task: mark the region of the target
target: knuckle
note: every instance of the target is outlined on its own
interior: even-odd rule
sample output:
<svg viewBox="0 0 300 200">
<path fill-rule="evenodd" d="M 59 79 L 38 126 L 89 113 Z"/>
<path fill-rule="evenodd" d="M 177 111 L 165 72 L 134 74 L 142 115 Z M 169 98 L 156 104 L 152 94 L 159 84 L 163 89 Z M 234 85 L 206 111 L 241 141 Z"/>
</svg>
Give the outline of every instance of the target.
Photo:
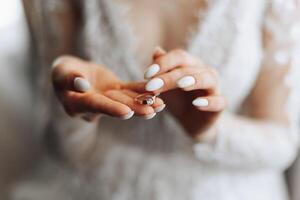
<svg viewBox="0 0 300 200">
<path fill-rule="evenodd" d="M 174 49 L 173 52 L 178 54 L 182 54 L 186 53 L 185 50 L 178 48 L 176 49 Z"/>
<path fill-rule="evenodd" d="M 110 98 L 114 96 L 115 94 L 115 90 L 107 90 L 109 91 L 104 91 L 104 93 L 103 94 L 108 97 Z"/>
<path fill-rule="evenodd" d="M 189 67 L 185 67 L 187 68 L 182 68 L 182 71 L 183 75 L 188 74 L 186 75 L 191 75 L 200 74 L 201 73 L 201 69 L 197 68 Z"/>
<path fill-rule="evenodd" d="M 210 70 L 213 76 L 215 76 L 218 80 L 219 78 L 219 74 L 217 70 L 213 68 L 210 68 Z"/>
<path fill-rule="evenodd" d="M 177 49 L 173 51 L 175 52 L 174 53 L 175 57 L 179 58 L 180 60 L 181 65 L 186 67 L 190 66 L 191 67 L 197 66 L 197 59 L 191 55 L 186 51 L 181 49 Z"/>
<path fill-rule="evenodd" d="M 224 110 L 226 106 L 226 102 L 224 98 L 222 97 L 217 97 L 215 100 L 214 106 L 216 110 L 220 111 Z"/>
<path fill-rule="evenodd" d="M 211 73 L 206 71 L 206 72 L 201 73 L 199 74 L 197 80 L 200 82 L 198 82 L 201 88 L 206 89 L 216 89 L 217 85 L 217 80 L 214 76 L 213 77 Z"/>
<path fill-rule="evenodd" d="M 175 55 L 183 58 L 187 58 L 188 57 L 188 53 L 182 49 L 175 49 L 173 52 Z"/>
</svg>

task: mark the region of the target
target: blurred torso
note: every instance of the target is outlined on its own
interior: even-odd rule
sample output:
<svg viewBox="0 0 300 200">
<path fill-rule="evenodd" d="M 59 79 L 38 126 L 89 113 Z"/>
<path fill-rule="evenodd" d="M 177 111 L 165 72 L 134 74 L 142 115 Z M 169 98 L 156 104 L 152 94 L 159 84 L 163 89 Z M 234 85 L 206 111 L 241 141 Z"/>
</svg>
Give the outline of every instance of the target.
<svg viewBox="0 0 300 200">
<path fill-rule="evenodd" d="M 130 8 L 124 17 L 131 26 L 137 40 L 137 58 L 142 65 L 142 68 L 146 68 L 151 62 L 153 51 L 156 46 L 162 46 L 165 50 L 170 50 L 178 48 L 186 48 L 192 35 L 197 29 L 197 25 L 203 21 L 200 14 L 206 10 L 207 4 L 205 0 L 170 0 L 164 1 L 156 0 L 152 1 L 142 0 L 117 0 L 120 5 Z M 186 114 L 189 113 L 189 116 L 196 114 L 189 121 L 194 121 L 195 118 L 199 117 L 194 108 L 190 102 L 200 93 L 187 93 L 180 90 L 173 90 L 162 95 L 168 106 L 169 111 L 189 130 L 194 128 L 188 123 L 186 123 Z"/>
<path fill-rule="evenodd" d="M 206 4 L 204 0 L 170 0 L 164 1 L 156 0 L 152 1 L 142 0 L 117 0 L 121 5 L 128 6 L 130 10 L 125 13 L 125 17 L 131 26 L 137 38 L 138 43 L 137 45 L 140 58 L 142 63 L 149 64 L 154 48 L 159 45 L 168 50 L 176 48 L 184 48 L 187 44 L 188 39 L 192 32 L 196 27 L 198 21 L 201 20 L 199 16 L 199 12 L 206 9 Z"/>
</svg>

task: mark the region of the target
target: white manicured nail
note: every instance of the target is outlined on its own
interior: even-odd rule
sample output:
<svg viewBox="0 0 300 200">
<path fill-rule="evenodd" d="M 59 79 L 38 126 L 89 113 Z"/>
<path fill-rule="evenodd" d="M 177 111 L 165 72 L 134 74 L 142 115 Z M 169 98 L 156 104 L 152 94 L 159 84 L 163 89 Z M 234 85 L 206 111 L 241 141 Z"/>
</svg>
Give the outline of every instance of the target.
<svg viewBox="0 0 300 200">
<path fill-rule="evenodd" d="M 123 120 L 128 120 L 129 119 L 134 115 L 134 111 L 130 111 L 129 113 L 121 117 L 119 117 Z"/>
<path fill-rule="evenodd" d="M 148 120 L 153 118 L 156 114 L 155 111 L 154 113 L 147 115 L 143 116 L 144 119 Z"/>
<path fill-rule="evenodd" d="M 162 47 L 158 46 L 157 45 L 154 49 L 154 53 L 153 51 L 154 55 L 156 53 L 160 53 L 161 54 L 165 53 L 165 51 Z"/>
<path fill-rule="evenodd" d="M 164 84 L 163 80 L 159 78 L 155 78 L 151 80 L 146 84 L 145 89 L 148 91 L 154 91 L 160 89 Z"/>
<path fill-rule="evenodd" d="M 58 65 L 62 62 L 62 58 L 60 57 L 59 57 L 55 59 L 52 64 L 52 68 L 56 67 Z"/>
<path fill-rule="evenodd" d="M 87 82 L 89 81 L 85 79 L 80 77 L 76 77 L 74 80 L 74 88 L 79 92 L 85 92 L 89 90 L 90 88 L 91 87 L 89 82 Z"/>
<path fill-rule="evenodd" d="M 185 76 L 183 77 L 177 81 L 177 86 L 180 88 L 184 88 L 194 85 L 196 82 L 195 78 L 192 76 Z"/>
<path fill-rule="evenodd" d="M 166 106 L 167 105 L 163 104 L 161 106 L 154 108 L 154 111 L 157 113 L 162 111 L 162 109 L 163 111 Z"/>
<path fill-rule="evenodd" d="M 144 74 L 144 78 L 147 79 L 151 78 L 152 77 L 158 73 L 160 69 L 160 66 L 157 64 L 153 64 L 149 67 L 148 67 Z"/>
<path fill-rule="evenodd" d="M 195 98 L 197 99 L 193 100 L 192 104 L 195 106 L 200 107 L 204 107 L 208 106 L 209 103 L 207 99 L 203 98 Z"/>
</svg>

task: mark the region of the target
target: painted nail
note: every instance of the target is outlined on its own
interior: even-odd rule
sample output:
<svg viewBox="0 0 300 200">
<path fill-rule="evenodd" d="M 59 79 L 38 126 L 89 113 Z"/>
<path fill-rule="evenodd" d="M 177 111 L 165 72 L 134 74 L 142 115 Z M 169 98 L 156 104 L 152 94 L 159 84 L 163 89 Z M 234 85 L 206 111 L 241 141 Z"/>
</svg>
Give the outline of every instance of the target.
<svg viewBox="0 0 300 200">
<path fill-rule="evenodd" d="M 87 82 L 89 81 L 85 79 L 80 77 L 76 77 L 74 80 L 74 88 L 79 92 L 87 92 L 90 88 L 91 87 L 89 82 Z"/>
<path fill-rule="evenodd" d="M 163 104 L 158 107 L 154 108 L 154 111 L 157 113 L 163 111 L 166 106 L 167 105 Z"/>
<path fill-rule="evenodd" d="M 60 64 L 61 63 L 63 58 L 59 57 L 55 59 L 52 64 L 52 68 L 53 68 Z"/>
<path fill-rule="evenodd" d="M 192 76 L 185 76 L 183 77 L 177 81 L 177 86 L 180 88 L 184 88 L 194 85 L 196 82 L 195 78 Z"/>
<path fill-rule="evenodd" d="M 154 50 L 153 54 L 156 55 L 162 55 L 166 53 L 166 52 L 162 47 L 158 46 L 154 48 Z"/>
<path fill-rule="evenodd" d="M 134 111 L 130 111 L 129 113 L 121 117 L 119 117 L 123 120 L 128 120 L 129 119 L 134 115 Z"/>
<path fill-rule="evenodd" d="M 151 78 L 152 77 L 158 73 L 160 69 L 160 66 L 157 64 L 153 64 L 149 67 L 148 67 L 144 74 L 144 78 L 147 79 Z"/>
<path fill-rule="evenodd" d="M 164 84 L 163 80 L 159 78 L 155 78 L 151 80 L 146 84 L 145 89 L 148 91 L 154 91 L 160 89 Z"/>
<path fill-rule="evenodd" d="M 197 99 L 193 100 L 192 104 L 195 106 L 200 107 L 204 107 L 208 106 L 209 103 L 207 99 L 203 98 L 199 97 L 201 98 L 195 98 Z"/>
<path fill-rule="evenodd" d="M 160 46 L 156 46 L 154 49 L 154 53 L 161 52 L 165 52 L 165 50 Z"/>
<path fill-rule="evenodd" d="M 148 120 L 153 118 L 156 114 L 155 111 L 154 113 L 147 115 L 143 116 L 144 119 Z"/>
</svg>

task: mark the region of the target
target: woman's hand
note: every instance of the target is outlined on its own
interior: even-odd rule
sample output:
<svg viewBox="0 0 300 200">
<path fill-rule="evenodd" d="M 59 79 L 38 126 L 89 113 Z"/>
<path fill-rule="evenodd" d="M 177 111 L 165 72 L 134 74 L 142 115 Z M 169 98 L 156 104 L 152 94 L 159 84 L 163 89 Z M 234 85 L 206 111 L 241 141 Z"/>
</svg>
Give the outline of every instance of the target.
<svg viewBox="0 0 300 200">
<path fill-rule="evenodd" d="M 221 111 L 225 109 L 226 105 L 226 99 L 219 93 L 218 80 L 218 75 L 216 71 L 202 63 L 201 60 L 193 56 L 182 50 L 173 50 L 167 53 L 161 49 L 156 49 L 153 58 L 153 63 L 145 72 L 145 79 L 152 79 L 145 84 L 145 89 L 154 93 L 162 93 L 162 95 L 167 91 L 165 100 L 166 100 L 168 107 L 181 122 L 191 135 L 195 136 L 202 132 L 212 125 Z M 182 90 L 173 90 L 179 88 Z"/>
<path fill-rule="evenodd" d="M 92 63 L 70 56 L 62 56 L 55 60 L 53 64 L 52 79 L 55 91 L 59 99 L 63 105 L 67 113 L 71 116 L 83 114 L 87 120 L 91 121 L 97 118 L 101 114 L 117 117 L 124 120 L 131 118 L 134 114 L 149 119 L 155 116 L 156 112 L 161 111 L 164 106 L 164 102 L 160 98 L 156 98 L 155 104 L 151 106 L 138 104 L 133 100 L 139 94 L 138 91 L 144 91 L 143 85 L 138 83 L 124 83 L 117 78 L 114 74 L 103 66 Z"/>
</svg>

